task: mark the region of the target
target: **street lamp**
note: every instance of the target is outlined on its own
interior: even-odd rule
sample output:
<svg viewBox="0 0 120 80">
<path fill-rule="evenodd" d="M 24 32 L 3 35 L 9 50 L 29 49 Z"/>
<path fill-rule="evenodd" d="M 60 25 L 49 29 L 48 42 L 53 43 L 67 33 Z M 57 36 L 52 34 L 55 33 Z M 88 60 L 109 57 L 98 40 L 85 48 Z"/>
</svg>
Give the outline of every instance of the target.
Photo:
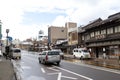
<svg viewBox="0 0 120 80">
<path fill-rule="evenodd" d="M 6 45 L 8 46 L 8 37 L 9 29 L 6 29 L 7 37 L 7 41 Z"/>
</svg>

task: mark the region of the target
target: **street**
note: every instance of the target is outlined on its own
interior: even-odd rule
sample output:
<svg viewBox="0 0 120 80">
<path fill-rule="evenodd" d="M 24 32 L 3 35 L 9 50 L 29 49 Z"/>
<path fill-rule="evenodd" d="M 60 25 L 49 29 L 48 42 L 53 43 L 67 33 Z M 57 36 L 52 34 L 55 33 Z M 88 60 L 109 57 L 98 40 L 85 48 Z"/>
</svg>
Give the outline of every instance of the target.
<svg viewBox="0 0 120 80">
<path fill-rule="evenodd" d="M 38 54 L 33 53 L 35 52 L 22 51 L 22 55 L 21 60 L 14 60 L 14 64 L 16 64 L 17 70 L 19 74 L 20 79 L 23 80 L 119 80 L 120 78 L 120 72 L 117 73 L 113 71 L 111 71 L 108 69 L 102 69 L 101 67 L 101 69 L 93 67 L 80 64 L 66 61 L 64 60 L 62 60 L 59 66 L 55 65 L 56 64 L 51 64 L 47 65 L 39 64 L 38 59 Z"/>
</svg>

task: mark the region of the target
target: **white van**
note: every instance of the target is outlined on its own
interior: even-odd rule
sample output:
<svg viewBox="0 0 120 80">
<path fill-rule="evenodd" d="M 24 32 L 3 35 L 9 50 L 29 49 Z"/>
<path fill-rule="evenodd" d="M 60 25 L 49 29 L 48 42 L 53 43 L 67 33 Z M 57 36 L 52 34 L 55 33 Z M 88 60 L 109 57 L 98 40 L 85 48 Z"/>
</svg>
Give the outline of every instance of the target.
<svg viewBox="0 0 120 80">
<path fill-rule="evenodd" d="M 12 48 L 11 51 L 11 56 L 12 58 L 16 58 L 19 59 L 17 58 L 21 59 L 21 49 L 17 48 Z"/>
<path fill-rule="evenodd" d="M 76 48 L 74 49 L 73 50 L 73 54 L 74 58 L 81 58 L 79 59 L 91 58 L 90 52 L 85 48 Z"/>
</svg>

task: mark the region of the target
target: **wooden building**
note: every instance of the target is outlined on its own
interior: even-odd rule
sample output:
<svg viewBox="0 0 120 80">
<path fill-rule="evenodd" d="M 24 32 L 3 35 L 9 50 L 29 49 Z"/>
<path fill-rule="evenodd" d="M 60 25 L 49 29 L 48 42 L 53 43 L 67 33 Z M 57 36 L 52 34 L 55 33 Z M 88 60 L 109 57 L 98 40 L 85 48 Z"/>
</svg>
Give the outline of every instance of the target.
<svg viewBox="0 0 120 80">
<path fill-rule="evenodd" d="M 83 46 L 88 48 L 91 52 L 92 53 L 94 54 L 96 58 L 103 56 L 103 54 L 105 54 L 112 58 L 113 57 L 119 57 L 115 55 L 119 55 L 120 53 L 120 12 L 109 16 L 107 19 L 103 20 L 100 18 L 83 27 L 82 26 L 82 31 L 79 31 L 78 36 L 79 42 L 78 42 L 80 46 Z"/>
</svg>

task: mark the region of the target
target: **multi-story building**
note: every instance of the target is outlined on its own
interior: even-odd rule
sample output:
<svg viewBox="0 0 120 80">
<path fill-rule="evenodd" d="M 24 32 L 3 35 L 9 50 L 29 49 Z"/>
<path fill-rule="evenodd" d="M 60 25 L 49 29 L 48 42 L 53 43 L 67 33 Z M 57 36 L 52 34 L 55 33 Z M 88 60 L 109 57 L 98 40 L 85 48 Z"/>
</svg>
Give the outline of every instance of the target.
<svg viewBox="0 0 120 80">
<path fill-rule="evenodd" d="M 67 33 L 68 45 L 67 52 L 71 54 L 72 53 L 72 49 L 76 47 L 77 47 L 78 41 L 78 30 L 77 23 L 71 22 L 67 22 L 65 25 L 66 28 L 67 26 Z"/>
<path fill-rule="evenodd" d="M 66 28 L 67 26 L 67 30 L 69 31 L 67 31 L 68 45 L 74 45 L 78 44 L 78 32 L 77 23 L 71 22 L 67 22 L 65 25 Z"/>
<path fill-rule="evenodd" d="M 81 41 L 80 39 L 81 42 L 79 44 L 84 45 L 82 44 L 83 42 L 85 47 L 89 48 L 91 52 L 95 54 L 95 58 L 96 56 L 97 58 L 101 56 L 105 53 L 105 54 L 110 56 L 111 57 L 115 57 L 115 56 L 120 54 L 120 12 L 118 13 L 117 13 L 108 17 L 108 18 L 104 20 L 100 19 L 100 18 L 85 26 L 83 28 L 82 32 L 79 33 L 81 37 Z"/>
<path fill-rule="evenodd" d="M 50 26 L 48 29 L 48 43 L 54 45 L 57 41 L 58 40 L 66 40 L 67 38 L 67 28 L 65 27 L 60 27 L 54 26 Z"/>
</svg>

